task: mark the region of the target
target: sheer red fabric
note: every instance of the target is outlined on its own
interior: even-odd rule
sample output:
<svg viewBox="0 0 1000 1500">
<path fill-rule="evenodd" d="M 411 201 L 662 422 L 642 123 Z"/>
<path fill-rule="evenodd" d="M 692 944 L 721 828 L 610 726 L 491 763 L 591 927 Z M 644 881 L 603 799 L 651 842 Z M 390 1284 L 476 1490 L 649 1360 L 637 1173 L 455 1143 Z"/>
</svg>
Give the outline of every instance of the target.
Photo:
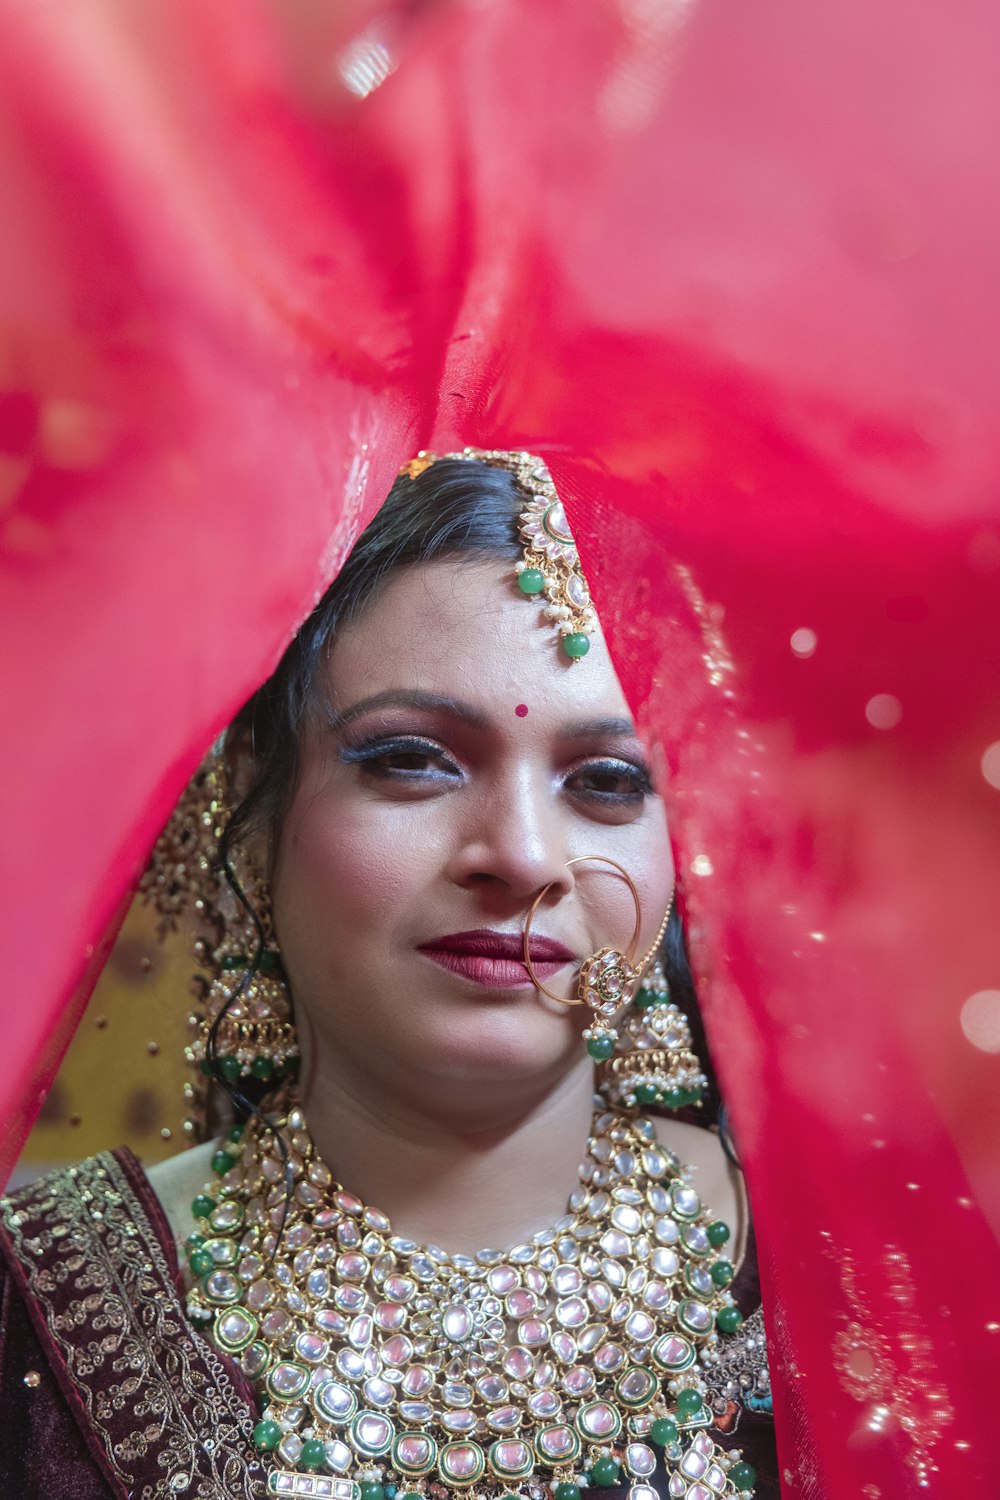
<svg viewBox="0 0 1000 1500">
<path fill-rule="evenodd" d="M 1000 772 L 997 281 L 1000 229 L 994 190 L 1000 18 L 989 4 L 696 4 L 683 0 L 405 4 L 72 0 L 3 9 L 0 211 L 0 629 L 3 638 L 4 1166 L 9 1165 L 48 1085 L 120 906 L 161 823 L 206 744 L 269 669 L 405 458 L 421 445 L 527 446 L 546 455 L 569 508 L 626 688 L 645 729 L 664 743 L 683 894 L 709 1030 L 753 1192 L 774 1355 L 780 1450 L 788 1496 L 878 1500 L 988 1492 L 996 1485 L 990 1422 L 1000 1384 L 998 1098 L 1000 963 L 995 891 Z"/>
</svg>

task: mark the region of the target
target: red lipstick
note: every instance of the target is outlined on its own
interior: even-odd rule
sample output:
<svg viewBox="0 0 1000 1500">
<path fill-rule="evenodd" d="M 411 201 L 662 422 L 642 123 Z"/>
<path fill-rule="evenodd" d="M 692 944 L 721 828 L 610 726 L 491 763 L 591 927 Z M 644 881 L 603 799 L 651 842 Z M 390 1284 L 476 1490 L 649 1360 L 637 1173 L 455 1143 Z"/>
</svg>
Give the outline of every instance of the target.
<svg viewBox="0 0 1000 1500">
<path fill-rule="evenodd" d="M 485 928 L 440 936 L 419 947 L 420 952 L 447 970 L 484 987 L 502 990 L 532 985 L 524 961 L 524 941 L 522 933 L 507 933 Z M 530 958 L 539 978 L 546 981 L 568 964 L 577 962 L 577 956 L 564 945 L 552 939 L 532 934 L 529 941 Z"/>
</svg>

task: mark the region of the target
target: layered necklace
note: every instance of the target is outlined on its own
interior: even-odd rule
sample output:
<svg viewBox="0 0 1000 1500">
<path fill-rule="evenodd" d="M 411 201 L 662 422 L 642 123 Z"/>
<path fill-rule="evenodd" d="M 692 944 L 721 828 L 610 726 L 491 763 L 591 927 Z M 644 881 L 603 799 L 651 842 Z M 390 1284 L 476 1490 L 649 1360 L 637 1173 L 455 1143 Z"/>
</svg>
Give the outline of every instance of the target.
<svg viewBox="0 0 1000 1500">
<path fill-rule="evenodd" d="M 629 1500 L 660 1500 L 653 1481 L 661 1451 L 671 1500 L 713 1500 L 752 1492 L 753 1470 L 711 1439 L 706 1377 L 742 1320 L 728 1289 L 734 1271 L 723 1252 L 730 1230 L 707 1211 L 671 1153 L 658 1144 L 652 1121 L 600 1101 L 567 1214 L 551 1228 L 508 1250 L 459 1255 L 396 1236 L 387 1216 L 344 1190 L 317 1153 L 298 1104 L 270 1127 L 254 1121 L 212 1161 L 219 1178 L 192 1205 L 201 1229 L 189 1242 L 189 1313 L 208 1324 L 216 1347 L 237 1359 L 259 1392 L 262 1410 L 253 1438 L 268 1464 L 268 1495 L 355 1500 L 431 1500 L 458 1491 L 474 1500 L 541 1500 L 547 1486 L 555 1500 L 579 1500 L 580 1489 L 629 1482 Z"/>
</svg>

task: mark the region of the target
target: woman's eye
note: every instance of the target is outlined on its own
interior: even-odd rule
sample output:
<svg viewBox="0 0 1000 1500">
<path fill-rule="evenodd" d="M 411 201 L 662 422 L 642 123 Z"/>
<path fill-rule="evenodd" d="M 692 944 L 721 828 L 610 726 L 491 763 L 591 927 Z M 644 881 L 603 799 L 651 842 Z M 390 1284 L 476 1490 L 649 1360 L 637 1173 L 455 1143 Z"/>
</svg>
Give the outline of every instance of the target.
<svg viewBox="0 0 1000 1500">
<path fill-rule="evenodd" d="M 359 765 L 364 774 L 388 780 L 430 783 L 461 778 L 460 769 L 448 753 L 437 742 L 411 737 L 399 737 L 363 743 L 359 745 L 343 745 L 340 751 L 341 759 L 349 764 Z"/>
<path fill-rule="evenodd" d="M 607 760 L 589 763 L 575 770 L 567 781 L 568 788 L 577 794 L 608 804 L 639 805 L 653 790 L 650 774 L 646 768 L 625 761 Z"/>
</svg>

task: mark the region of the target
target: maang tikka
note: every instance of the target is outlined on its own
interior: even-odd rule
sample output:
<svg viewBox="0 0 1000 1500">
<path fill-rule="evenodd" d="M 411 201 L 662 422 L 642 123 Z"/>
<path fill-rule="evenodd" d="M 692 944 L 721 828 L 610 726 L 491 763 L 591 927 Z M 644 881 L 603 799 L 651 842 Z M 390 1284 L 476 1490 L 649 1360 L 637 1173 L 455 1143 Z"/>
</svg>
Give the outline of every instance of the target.
<svg viewBox="0 0 1000 1500">
<path fill-rule="evenodd" d="M 269 891 L 245 848 L 235 846 L 224 861 L 220 850 L 232 809 L 223 742 L 214 747 L 186 789 L 156 845 L 139 887 L 140 895 L 158 911 L 160 936 L 177 929 L 185 918 L 191 920 L 196 931 L 193 953 L 199 968 L 191 983 L 197 1006 L 188 1016 L 190 1039 L 184 1051 L 196 1079 L 185 1085 L 185 1096 L 194 1117 L 188 1128 L 200 1138 L 204 1130 L 209 1079 L 215 1078 L 238 1087 L 249 1079 L 264 1085 L 296 1069 L 298 1052 L 290 994 L 273 928 Z"/>
<path fill-rule="evenodd" d="M 558 630 L 563 651 L 574 662 L 587 655 L 597 620 L 575 542 L 566 518 L 565 511 L 545 462 L 526 451 L 486 450 L 468 447 L 460 451 L 440 455 L 424 451 L 402 466 L 400 473 L 413 480 L 442 459 L 479 462 L 508 471 L 514 478 L 525 503 L 518 516 L 518 531 L 524 547 L 523 557 L 515 566 L 516 582 L 522 596 L 543 602 L 544 612 Z"/>
<path fill-rule="evenodd" d="M 635 957 L 641 929 L 641 903 L 635 883 L 623 867 L 606 856 L 591 855 L 568 860 L 567 868 L 592 861 L 610 866 L 627 883 L 635 905 L 635 925 L 627 952 L 611 947 L 602 948 L 580 967 L 574 996 L 564 997 L 547 988 L 536 975 L 530 955 L 530 933 L 535 914 L 552 884 L 542 889 L 531 904 L 524 930 L 524 961 L 532 982 L 544 994 L 564 1005 L 585 1004 L 594 1014 L 594 1022 L 583 1031 L 588 1053 L 608 1070 L 601 1087 L 610 1103 L 631 1107 L 656 1104 L 672 1109 L 700 1103 L 707 1080 L 692 1049 L 688 1020 L 672 1000 L 659 953 L 673 906 L 673 896 L 651 946 L 639 960 Z M 623 1022 L 619 1014 L 626 1005 L 630 1006 Z"/>
</svg>

